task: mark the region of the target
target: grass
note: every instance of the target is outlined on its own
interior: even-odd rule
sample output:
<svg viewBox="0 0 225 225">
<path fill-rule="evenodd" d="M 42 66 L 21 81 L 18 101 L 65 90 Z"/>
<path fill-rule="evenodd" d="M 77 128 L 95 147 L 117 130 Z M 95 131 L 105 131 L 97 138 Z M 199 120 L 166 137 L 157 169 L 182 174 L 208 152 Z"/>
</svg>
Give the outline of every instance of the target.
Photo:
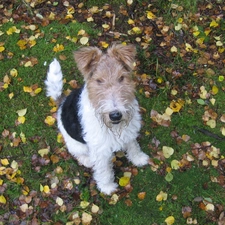
<svg viewBox="0 0 225 225">
<path fill-rule="evenodd" d="M 91 172 L 80 166 L 68 155 L 62 143 L 57 143 L 57 125 L 49 126 L 44 123 L 46 116 L 52 115 L 49 100 L 45 95 L 44 81 L 46 76 L 47 66 L 54 57 L 61 58 L 62 69 L 65 76 L 65 89 L 70 88 L 69 81 L 75 79 L 81 85 L 82 79 L 73 62 L 72 52 L 79 47 L 79 41 L 75 43 L 67 39 L 68 36 L 80 38 L 78 31 L 84 29 L 89 36 L 90 43 L 98 44 L 100 30 L 97 29 L 94 23 L 77 23 L 71 22 L 65 25 L 54 21 L 45 27 L 39 26 L 34 32 L 25 26 L 23 22 L 15 24 L 9 22 L 2 25 L 0 29 L 4 34 L 0 36 L 0 43 L 4 43 L 5 50 L 2 54 L 5 58 L 0 60 L 0 82 L 6 83 L 7 74 L 10 80 L 8 87 L 0 92 L 0 131 L 2 135 L 0 141 L 0 153 L 1 159 L 7 158 L 11 163 L 14 159 L 19 165 L 19 172 L 15 176 L 19 179 L 15 180 L 2 174 L 3 185 L 0 185 L 1 193 L 8 199 L 6 204 L 0 204 L 0 216 L 11 211 L 15 214 L 19 213 L 21 197 L 25 187 L 37 192 L 36 198 L 40 200 L 41 204 L 37 205 L 33 202 L 38 221 L 42 224 L 66 224 L 77 210 L 81 216 L 83 212 L 91 213 L 90 207 L 93 203 L 99 206 L 100 210 L 98 214 L 92 213 L 92 223 L 101 225 L 116 224 L 124 225 L 165 224 L 165 219 L 170 216 L 174 216 L 176 225 L 187 224 L 187 218 L 183 217 L 182 208 L 187 206 L 193 209 L 189 217 L 197 220 L 199 224 L 217 225 L 218 218 L 225 201 L 224 188 L 217 183 L 212 182 L 212 178 L 222 176 L 217 167 L 209 166 L 202 166 L 202 160 L 196 158 L 188 166 L 178 170 L 170 170 L 172 160 L 180 161 L 186 153 L 193 155 L 192 150 L 195 143 L 209 142 L 221 151 L 220 157 L 225 156 L 224 139 L 218 140 L 211 135 L 201 133 L 196 127 L 206 129 L 216 135 L 221 136 L 220 128 L 224 126 L 219 119 L 224 112 L 224 83 L 218 81 L 218 75 L 224 75 L 224 71 L 215 65 L 209 67 L 215 71 L 216 75 L 212 76 L 205 73 L 195 76 L 189 68 L 190 62 L 200 67 L 197 62 L 199 55 L 193 54 L 189 58 L 174 56 L 166 57 L 158 54 L 158 39 L 153 39 L 147 51 L 138 46 L 138 53 L 137 60 L 141 62 L 137 72 L 134 77 L 138 80 L 137 95 L 140 105 L 146 110 L 143 114 L 143 125 L 139 140 L 142 149 L 152 157 L 159 168 L 155 171 L 149 166 L 139 168 L 137 176 L 132 176 L 131 181 L 133 191 L 125 195 L 118 194 L 121 199 L 114 205 L 109 204 L 109 198 L 88 189 L 92 187 Z M 162 16 L 166 24 L 173 24 L 177 19 L 197 10 L 197 1 L 169 1 L 172 3 L 183 6 L 183 11 L 172 10 L 165 1 L 153 1 L 157 16 Z M 172 114 L 170 127 L 164 127 L 153 123 L 150 115 L 152 108 L 162 115 L 173 99 L 179 98 L 186 100 L 191 99 L 191 104 L 187 104 L 177 113 Z M 199 89 L 203 84 L 210 93 L 212 84 L 218 86 L 219 93 L 213 96 L 216 100 L 215 106 L 208 102 L 204 106 L 197 103 Z M 216 128 L 212 129 L 205 125 L 201 117 L 207 109 L 213 109 L 218 115 Z M 36 44 L 32 47 L 21 50 L 17 44 L 18 40 L 37 34 L 41 34 L 36 40 Z M 115 165 L 117 183 L 125 170 L 134 168 L 125 158 L 117 159 L 122 163 L 121 167 Z M 146 87 L 141 78 L 144 73 L 155 83 L 156 89 L 150 92 L 150 98 L 146 97 Z M 161 160 L 158 157 L 164 145 L 174 148 L 174 153 L 170 158 Z M 52 190 L 51 195 L 47 195 L 40 191 L 40 185 L 46 185 L 50 186 L 58 179 L 58 190 Z M 35 96 L 24 92 L 23 88 L 36 84 L 43 90 Z M 27 107 L 26 120 L 24 124 L 16 125 L 18 116 L 16 111 Z M 32 67 L 25 67 L 20 63 L 29 59 L 30 56 L 38 59 L 38 63 Z M 68 208 L 65 212 L 55 204 L 55 200 L 58 195 L 63 199 Z M 215 211 L 207 211 L 202 205 L 205 199 L 210 200 L 215 207 Z M 179 136 L 186 135 L 191 136 L 189 141 L 180 141 L 171 135 L 175 131 Z M 156 197 L 161 191 L 169 194 L 166 201 L 156 201 Z M 4 32 L 15 25 L 22 32 L 8 35 Z M 15 146 L 15 141 L 22 133 L 26 135 L 26 142 Z M 50 147 L 50 153 L 42 158 L 37 151 Z M 175 80 L 168 69 L 181 72 L 182 76 Z M 99 7 L 108 2 L 87 1 L 86 4 L 90 7 L 98 3 Z M 61 44 L 66 48 L 60 52 L 54 52 L 53 49 L 56 44 Z M 10 76 L 10 72 L 14 67 L 19 72 L 17 77 Z M 169 170 L 174 177 L 169 183 L 165 178 Z M 220 29 L 213 31 L 215 36 L 219 35 L 225 27 L 221 25 Z M 80 205 L 81 201 L 89 202 L 90 206 L 84 209 Z M 21 220 L 32 221 L 33 215 L 23 216 Z M 147 196 L 142 200 L 138 198 L 139 192 L 145 192 Z M 67 182 L 73 183 L 74 188 L 71 190 L 66 186 Z M 174 96 L 170 93 L 174 88 L 178 91 L 178 95 Z M 188 43 L 193 37 L 188 33 L 187 37 Z M 154 145 L 153 140 L 159 140 L 159 146 Z M 128 36 L 128 39 L 135 41 L 135 36 Z M 176 16 L 171 17 L 171 12 L 177 12 Z M 10 93 L 14 94 L 13 99 L 8 98 Z M 162 83 L 157 83 L 158 78 L 162 78 Z M 79 183 L 75 185 L 74 179 L 78 179 Z M 4 131 L 9 131 L 9 135 L 4 135 Z M 19 178 L 23 178 L 24 182 L 20 183 Z M 114 2 L 114 8 L 120 3 Z M 113 40 L 107 36 L 107 42 Z M 170 52 L 169 48 L 165 48 L 165 52 Z M 145 3 L 138 0 L 139 4 Z M 147 56 L 150 51 L 151 57 Z M 9 58 L 11 52 L 13 57 Z M 54 161 L 55 157 L 59 160 Z"/>
</svg>

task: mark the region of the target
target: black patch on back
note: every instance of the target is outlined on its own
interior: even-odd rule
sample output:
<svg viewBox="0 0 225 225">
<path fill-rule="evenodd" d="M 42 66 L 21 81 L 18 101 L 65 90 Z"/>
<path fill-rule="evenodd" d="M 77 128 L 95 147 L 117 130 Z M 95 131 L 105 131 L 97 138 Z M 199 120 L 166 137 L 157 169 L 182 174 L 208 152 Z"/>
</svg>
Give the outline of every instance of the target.
<svg viewBox="0 0 225 225">
<path fill-rule="evenodd" d="M 79 108 L 79 104 L 81 92 L 82 92 L 83 88 L 79 88 L 81 89 L 76 89 L 72 91 L 68 97 L 67 96 L 64 102 L 63 101 L 61 117 L 64 128 L 71 137 L 76 140 L 80 142 L 85 144 L 86 143 L 83 138 L 82 135 L 82 131 L 83 131 L 80 123 L 80 119 L 78 114 Z"/>
</svg>

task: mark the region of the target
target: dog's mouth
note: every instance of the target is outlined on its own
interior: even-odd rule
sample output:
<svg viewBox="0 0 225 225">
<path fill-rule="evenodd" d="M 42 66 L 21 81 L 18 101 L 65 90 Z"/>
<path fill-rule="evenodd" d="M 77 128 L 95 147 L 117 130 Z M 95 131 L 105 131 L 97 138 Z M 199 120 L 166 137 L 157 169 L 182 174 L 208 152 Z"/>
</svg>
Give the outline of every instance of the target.
<svg viewBox="0 0 225 225">
<path fill-rule="evenodd" d="M 113 122 L 111 123 L 115 125 L 120 123 L 122 121 L 111 121 Z"/>
</svg>

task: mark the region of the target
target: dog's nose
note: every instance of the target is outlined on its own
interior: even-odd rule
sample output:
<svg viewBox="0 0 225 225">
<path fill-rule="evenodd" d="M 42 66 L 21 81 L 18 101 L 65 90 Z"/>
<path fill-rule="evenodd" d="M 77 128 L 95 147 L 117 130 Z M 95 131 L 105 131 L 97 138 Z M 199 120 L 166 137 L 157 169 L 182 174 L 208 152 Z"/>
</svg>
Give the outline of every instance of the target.
<svg viewBox="0 0 225 225">
<path fill-rule="evenodd" d="M 119 123 L 122 117 L 122 113 L 118 111 L 114 111 L 109 113 L 109 117 L 112 122 L 118 122 Z"/>
</svg>

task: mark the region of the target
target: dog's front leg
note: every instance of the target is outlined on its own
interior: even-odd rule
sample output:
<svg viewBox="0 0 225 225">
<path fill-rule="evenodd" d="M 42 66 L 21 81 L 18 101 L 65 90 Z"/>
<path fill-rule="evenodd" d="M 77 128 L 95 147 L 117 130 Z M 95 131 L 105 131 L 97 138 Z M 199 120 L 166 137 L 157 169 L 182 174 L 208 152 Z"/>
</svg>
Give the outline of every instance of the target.
<svg viewBox="0 0 225 225">
<path fill-rule="evenodd" d="M 113 157 L 111 151 L 110 153 L 105 151 L 99 151 L 99 148 L 98 151 L 99 152 L 102 154 L 97 154 L 96 150 L 94 154 L 91 154 L 91 159 L 94 164 L 93 169 L 93 176 L 97 184 L 98 189 L 103 193 L 109 195 L 113 192 L 116 191 L 117 186 L 118 186 L 114 181 L 114 175 L 112 159 Z"/>
<path fill-rule="evenodd" d="M 148 164 L 149 158 L 149 156 L 143 152 L 142 151 L 136 139 L 131 141 L 127 144 L 126 143 L 125 149 L 127 153 L 127 157 L 134 165 L 139 166 L 143 166 L 147 164 Z"/>
</svg>

